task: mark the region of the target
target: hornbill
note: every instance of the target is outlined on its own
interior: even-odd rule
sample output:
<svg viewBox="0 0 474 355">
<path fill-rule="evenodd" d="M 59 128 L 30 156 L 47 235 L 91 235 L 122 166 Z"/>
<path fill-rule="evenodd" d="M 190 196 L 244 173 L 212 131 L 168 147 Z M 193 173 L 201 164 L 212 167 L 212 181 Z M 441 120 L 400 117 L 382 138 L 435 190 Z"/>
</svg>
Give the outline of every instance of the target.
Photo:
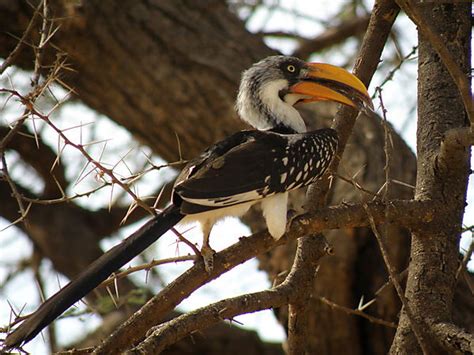
<svg viewBox="0 0 474 355">
<path fill-rule="evenodd" d="M 8 335 L 5 341 L 6 348 L 17 347 L 30 340 L 68 308 L 87 294 L 118 269 L 140 253 L 177 223 L 199 222 L 204 236 L 202 252 L 207 272 L 212 269 L 213 251 L 209 245 L 209 233 L 215 222 L 227 216 L 240 216 L 256 203 L 260 203 L 269 233 L 277 240 L 285 233 L 287 221 L 287 200 L 289 191 L 309 185 L 322 176 L 336 152 L 338 141 L 337 132 L 332 129 L 323 129 L 307 132 L 304 122 L 294 105 L 300 102 L 305 103 L 315 101 L 330 100 L 360 109 L 373 106 L 365 87 L 359 79 L 342 68 L 320 63 L 308 63 L 294 57 L 284 56 L 273 56 L 262 60 L 243 72 L 236 104 L 239 117 L 256 129 L 238 132 L 212 146 L 186 165 L 176 180 L 170 205 L 122 242 L 104 254 L 67 285 L 50 298 Z"/>
</svg>

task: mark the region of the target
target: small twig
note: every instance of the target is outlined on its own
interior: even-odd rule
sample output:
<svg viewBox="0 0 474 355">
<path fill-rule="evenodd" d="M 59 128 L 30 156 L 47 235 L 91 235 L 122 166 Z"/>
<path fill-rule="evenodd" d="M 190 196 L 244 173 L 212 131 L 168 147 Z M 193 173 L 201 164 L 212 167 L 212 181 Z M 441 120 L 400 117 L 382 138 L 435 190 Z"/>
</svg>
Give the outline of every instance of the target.
<svg viewBox="0 0 474 355">
<path fill-rule="evenodd" d="M 382 111 L 382 115 L 383 119 L 382 121 L 384 130 L 384 142 L 385 164 L 384 168 L 385 174 L 385 187 L 384 198 L 386 201 L 389 197 L 391 180 L 390 175 L 391 177 L 391 160 L 392 154 L 391 154 L 393 146 L 392 138 L 389 130 L 388 123 L 386 115 L 388 110 L 385 107 L 382 96 L 382 91 L 381 87 L 377 87 L 375 91 L 378 95 Z"/>
<path fill-rule="evenodd" d="M 474 232 L 474 225 L 470 225 L 472 226 L 463 227 L 462 231 L 460 232 L 463 233 L 467 232 L 469 231 Z"/>
<path fill-rule="evenodd" d="M 331 301 L 324 297 L 314 297 L 312 298 L 318 300 L 334 309 L 336 309 L 348 314 L 359 316 L 367 319 L 371 322 L 377 324 L 396 329 L 398 327 L 395 323 L 384 320 L 370 315 L 358 309 L 352 309 L 335 303 Z"/>
<path fill-rule="evenodd" d="M 460 275 L 463 270 L 467 270 L 467 265 L 469 262 L 474 251 L 474 232 L 472 232 L 471 235 L 471 242 L 468 249 L 465 254 L 462 261 L 459 266 L 457 270 L 455 278 L 456 282 L 459 280 Z"/>
<path fill-rule="evenodd" d="M 35 47 L 35 60 L 33 76 L 31 80 L 32 90 L 26 95 L 20 98 L 22 102 L 25 106 L 25 110 L 21 116 L 16 122 L 14 126 L 0 142 L 0 153 L 4 152 L 8 144 L 19 131 L 30 114 L 34 105 L 35 100 L 40 96 L 45 88 L 50 84 L 49 77 L 40 85 L 39 81 L 41 74 L 41 64 L 44 46 L 46 45 L 51 37 L 49 37 L 47 32 L 48 12 L 48 8 L 45 0 L 41 0 L 34 14 L 39 14 L 40 9 L 42 6 L 42 25 L 38 47 Z M 10 93 L 14 97 L 14 90 L 1 89 L 0 92 Z M 24 43 L 24 38 L 21 42 Z"/>
<path fill-rule="evenodd" d="M 391 81 L 396 73 L 406 61 L 410 60 L 415 53 L 417 52 L 418 48 L 418 46 L 413 46 L 412 51 L 402 58 L 396 66 L 390 70 L 386 77 L 385 77 L 379 85 L 378 87 L 379 91 L 387 82 Z M 377 92 L 377 88 L 376 90 L 372 96 L 372 99 L 376 97 Z"/>
<path fill-rule="evenodd" d="M 185 244 L 190 248 L 191 248 L 196 255 L 201 255 L 200 251 L 196 246 L 195 244 L 191 242 L 187 239 L 174 227 L 170 229 L 177 237 L 179 241 L 184 243 Z"/>
<path fill-rule="evenodd" d="M 78 193 L 69 196 L 65 195 L 64 191 L 61 191 L 62 197 L 54 199 L 49 199 L 31 198 L 26 196 L 20 195 L 22 200 L 33 204 L 48 205 L 52 205 L 67 202 L 83 197 L 87 197 L 104 188 L 112 184 L 105 182 L 103 184 L 91 190 L 87 191 L 83 193 Z"/>
<path fill-rule="evenodd" d="M 377 194 L 367 189 L 366 189 L 357 182 L 353 177 L 351 178 L 347 178 L 339 174 L 335 173 L 334 176 L 343 181 L 352 185 L 357 189 L 367 194 L 375 197 Z"/>
<path fill-rule="evenodd" d="M 6 59 L 3 62 L 0 67 L 0 76 L 9 66 L 13 65 L 15 60 L 22 50 L 27 38 L 30 34 L 32 30 L 39 13 L 40 9 L 43 5 L 43 3 L 39 2 L 30 20 L 26 29 L 24 30 L 22 35 L 14 49 L 10 53 Z"/>
<path fill-rule="evenodd" d="M 40 297 L 43 303 L 46 297 L 45 286 L 43 278 L 40 271 L 40 267 L 42 256 L 38 250 L 34 249 L 32 257 L 31 256 L 32 262 L 32 268 L 34 276 L 37 286 Z M 57 350 L 57 342 L 55 328 L 55 324 L 50 324 L 53 326 L 48 327 L 47 331 L 48 341 L 49 339 L 50 352 L 53 353 Z"/>
<path fill-rule="evenodd" d="M 8 184 L 12 192 L 12 196 L 14 197 L 17 202 L 19 209 L 20 214 L 20 218 L 18 221 L 22 221 L 26 218 L 29 208 L 30 207 L 26 208 L 25 207 L 22 200 L 21 195 L 18 191 L 15 183 L 11 178 L 8 171 L 7 162 L 5 156 L 4 152 L 1 156 L 2 164 L 2 177 Z"/>
<path fill-rule="evenodd" d="M 49 38 L 47 29 L 48 19 L 48 9 L 47 0 L 41 0 L 42 8 L 42 23 L 40 31 L 40 36 L 39 43 L 36 47 L 32 47 L 35 49 L 34 74 L 32 80 L 32 86 L 38 86 L 39 79 L 41 74 L 42 63 L 42 59 L 44 51 L 44 47 L 47 43 Z"/>
<path fill-rule="evenodd" d="M 376 297 L 382 293 L 388 286 L 393 286 L 393 284 L 390 278 L 389 278 L 387 282 L 385 283 L 374 293 Z M 405 279 L 408 274 L 408 268 L 405 268 L 404 270 L 397 275 L 397 279 L 401 282 Z"/>
<path fill-rule="evenodd" d="M 146 264 L 141 265 L 133 267 L 130 267 L 123 271 L 118 273 L 113 274 L 113 275 L 101 283 L 98 287 L 104 286 L 108 286 L 118 280 L 138 271 L 149 270 L 154 267 L 165 264 L 182 262 L 183 261 L 192 261 L 196 260 L 196 256 L 192 255 L 186 255 L 184 256 L 174 257 L 170 258 L 166 258 L 158 260 L 154 260 Z"/>
</svg>

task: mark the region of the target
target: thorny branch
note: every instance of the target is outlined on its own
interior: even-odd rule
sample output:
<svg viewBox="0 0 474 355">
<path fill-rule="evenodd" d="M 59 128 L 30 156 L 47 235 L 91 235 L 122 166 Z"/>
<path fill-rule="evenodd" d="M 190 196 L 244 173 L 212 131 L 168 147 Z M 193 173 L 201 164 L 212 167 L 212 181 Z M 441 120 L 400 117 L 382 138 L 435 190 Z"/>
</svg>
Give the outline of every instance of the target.
<svg viewBox="0 0 474 355">
<path fill-rule="evenodd" d="M 121 272 L 114 274 L 100 284 L 100 286 L 107 286 L 113 284 L 118 279 L 123 278 L 135 272 L 144 270 L 147 271 L 157 266 L 166 264 L 182 262 L 183 261 L 195 261 L 197 257 L 196 255 L 185 255 L 181 256 L 156 260 L 151 261 L 151 262 L 134 267 L 129 267 L 125 270 Z"/>
<path fill-rule="evenodd" d="M 396 324 L 370 315 L 362 310 L 358 309 L 352 309 L 338 304 L 331 301 L 324 297 L 317 297 L 313 296 L 312 298 L 317 300 L 326 305 L 334 309 L 341 311 L 345 313 L 362 317 L 367 319 L 373 323 L 382 325 L 387 327 L 396 329 Z"/>
<path fill-rule="evenodd" d="M 45 46 L 48 44 L 55 32 L 51 33 L 47 30 L 49 20 L 48 13 L 48 8 L 46 0 L 44 0 L 39 3 L 36 13 L 42 8 L 42 18 L 41 33 L 39 43 L 35 48 L 35 62 L 33 76 L 31 82 L 33 88 L 28 95 L 25 96 L 29 105 L 25 105 L 25 110 L 8 134 L 4 137 L 0 143 L 0 154 L 4 152 L 7 145 L 10 141 L 19 131 L 30 114 L 32 106 L 34 105 L 35 100 L 39 97 L 49 84 L 49 80 L 46 79 L 42 84 L 39 84 L 42 66 L 42 59 Z M 31 25 L 34 22 L 30 22 Z"/>
<path fill-rule="evenodd" d="M 51 121 L 49 117 L 36 109 L 30 99 L 22 95 L 15 90 L 5 89 L 0 89 L 0 93 L 8 93 L 20 99 L 23 104 L 28 107 L 31 114 L 41 119 L 47 123 L 49 127 L 51 127 L 65 143 L 65 144 L 73 147 L 81 153 L 81 154 L 86 160 L 100 171 L 105 174 L 111 179 L 112 183 L 118 185 L 132 197 L 136 204 L 142 207 L 153 215 L 156 212 L 145 203 L 129 188 L 128 184 L 124 183 L 116 177 L 112 169 L 105 168 L 100 162 L 91 157 L 83 144 L 78 144 L 69 139 L 65 133 Z"/>
<path fill-rule="evenodd" d="M 48 18 L 48 8 L 46 0 L 42 0 L 38 5 L 33 16 L 35 18 L 41 10 L 43 15 L 41 28 L 42 30 L 38 46 L 36 48 L 35 67 L 31 84 L 33 88 L 27 96 L 30 105 L 25 105 L 25 110 L 12 129 L 4 136 L 0 142 L 0 151 L 2 162 L 2 171 L 3 177 L 10 186 L 13 196 L 17 201 L 20 212 L 20 216 L 13 224 L 23 221 L 25 219 L 31 203 L 28 204 L 28 208 L 24 207 L 23 203 L 14 183 L 9 174 L 5 157 L 5 150 L 7 145 L 20 130 L 31 112 L 31 108 L 34 102 L 45 88 L 48 82 L 46 79 L 40 86 L 39 82 L 41 71 L 41 63 L 43 50 L 52 36 L 47 30 Z M 22 38 L 12 54 L 2 65 L 2 72 L 10 65 L 14 58 L 18 53 L 25 38 Z M 29 32 L 35 21 L 32 19 L 29 23 L 27 30 Z"/>
<path fill-rule="evenodd" d="M 174 343 L 185 336 L 195 331 L 204 329 L 216 323 L 226 319 L 232 320 L 235 316 L 271 308 L 282 306 L 295 297 L 299 297 L 299 292 L 295 291 L 305 284 L 312 285 L 313 276 L 306 273 L 296 272 L 300 268 L 295 264 L 310 263 L 314 266 L 318 263 L 320 258 L 326 253 L 327 248 L 327 244 L 324 237 L 314 237 L 312 241 L 315 247 L 307 249 L 299 249 L 300 253 L 295 259 L 292 270 L 284 282 L 272 289 L 228 299 L 209 305 L 189 313 L 185 314 L 155 328 L 149 336 L 135 348 L 125 354 L 159 353 L 169 345 Z"/>
<path fill-rule="evenodd" d="M 413 58 L 413 57 L 416 53 L 418 49 L 418 46 L 414 46 L 410 52 L 405 56 L 401 59 L 395 67 L 391 69 L 387 75 L 378 86 L 379 88 L 383 88 L 388 82 L 392 80 L 395 75 L 397 71 L 399 71 L 403 64 L 407 61 Z M 375 97 L 377 93 L 376 92 L 372 95 L 372 99 L 375 98 Z"/>
<path fill-rule="evenodd" d="M 0 75 L 4 73 L 7 68 L 14 64 L 15 60 L 20 53 L 22 49 L 26 44 L 26 40 L 31 33 L 33 29 L 39 13 L 42 7 L 45 7 L 45 2 L 40 1 L 33 14 L 29 22 L 27 27 L 24 31 L 21 38 L 19 39 L 17 44 L 0 66 Z M 43 22 L 44 20 L 46 18 L 43 18 Z"/>
</svg>

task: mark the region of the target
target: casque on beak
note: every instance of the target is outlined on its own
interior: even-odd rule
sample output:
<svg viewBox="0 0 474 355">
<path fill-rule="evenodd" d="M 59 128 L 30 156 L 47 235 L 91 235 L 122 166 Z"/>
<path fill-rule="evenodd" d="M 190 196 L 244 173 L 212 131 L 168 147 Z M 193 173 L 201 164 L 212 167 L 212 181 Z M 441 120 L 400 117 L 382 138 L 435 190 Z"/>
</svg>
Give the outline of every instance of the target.
<svg viewBox="0 0 474 355">
<path fill-rule="evenodd" d="M 328 64 L 322 63 L 307 63 L 308 68 L 306 72 L 299 82 L 290 87 L 290 92 L 307 96 L 302 102 L 324 101 L 327 100 L 336 102 L 351 106 L 360 110 L 368 106 L 371 109 L 373 109 L 373 104 L 371 99 L 364 84 L 354 75 L 342 68 Z"/>
</svg>

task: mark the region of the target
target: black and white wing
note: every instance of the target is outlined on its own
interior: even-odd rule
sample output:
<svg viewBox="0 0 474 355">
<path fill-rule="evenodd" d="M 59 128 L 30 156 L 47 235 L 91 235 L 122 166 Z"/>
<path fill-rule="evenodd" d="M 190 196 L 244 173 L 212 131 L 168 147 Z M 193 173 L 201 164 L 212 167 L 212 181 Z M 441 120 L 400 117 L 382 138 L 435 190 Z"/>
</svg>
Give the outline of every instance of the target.
<svg viewBox="0 0 474 355">
<path fill-rule="evenodd" d="M 199 158 L 189 163 L 175 182 L 173 199 L 175 203 L 180 202 L 182 214 L 192 214 L 258 200 L 276 193 L 283 192 L 305 186 L 313 182 L 323 174 L 333 157 L 337 144 L 337 137 L 333 130 L 326 129 L 302 134 L 284 135 L 267 131 L 248 131 L 240 132 L 215 145 L 202 154 Z"/>
</svg>

